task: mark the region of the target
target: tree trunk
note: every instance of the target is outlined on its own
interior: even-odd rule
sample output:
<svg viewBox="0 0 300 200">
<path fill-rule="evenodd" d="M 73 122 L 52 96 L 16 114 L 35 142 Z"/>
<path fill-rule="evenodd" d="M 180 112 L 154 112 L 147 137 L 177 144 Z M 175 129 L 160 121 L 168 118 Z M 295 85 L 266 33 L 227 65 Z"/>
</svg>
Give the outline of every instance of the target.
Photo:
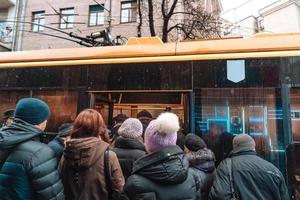
<svg viewBox="0 0 300 200">
<path fill-rule="evenodd" d="M 142 18 L 141 5 L 141 1 L 143 0 L 138 0 L 138 8 L 139 22 L 137 29 L 137 36 L 140 37 L 142 36 L 141 30 L 142 24 Z"/>
<path fill-rule="evenodd" d="M 169 18 L 165 17 L 163 20 L 162 36 L 162 41 L 165 42 L 163 43 L 168 42 L 168 30 Z"/>
<path fill-rule="evenodd" d="M 154 25 L 153 12 L 153 0 L 148 0 L 148 4 L 149 24 L 150 32 L 151 36 L 156 36 Z"/>
</svg>

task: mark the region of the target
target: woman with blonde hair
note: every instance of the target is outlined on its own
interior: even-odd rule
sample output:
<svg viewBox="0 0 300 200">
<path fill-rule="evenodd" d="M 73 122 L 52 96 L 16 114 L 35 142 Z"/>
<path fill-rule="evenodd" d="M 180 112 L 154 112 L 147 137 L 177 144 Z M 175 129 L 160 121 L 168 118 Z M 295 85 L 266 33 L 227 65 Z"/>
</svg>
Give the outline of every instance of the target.
<svg viewBox="0 0 300 200">
<path fill-rule="evenodd" d="M 61 164 L 62 179 L 64 184 L 66 199 L 79 200 L 93 199 L 110 200 L 118 199 L 124 184 L 124 179 L 119 162 L 115 153 L 109 150 L 109 138 L 104 121 L 100 113 L 92 109 L 86 109 L 79 114 L 75 120 L 73 126 L 73 130 L 71 136 L 71 140 L 66 143 L 66 147 Z"/>
</svg>

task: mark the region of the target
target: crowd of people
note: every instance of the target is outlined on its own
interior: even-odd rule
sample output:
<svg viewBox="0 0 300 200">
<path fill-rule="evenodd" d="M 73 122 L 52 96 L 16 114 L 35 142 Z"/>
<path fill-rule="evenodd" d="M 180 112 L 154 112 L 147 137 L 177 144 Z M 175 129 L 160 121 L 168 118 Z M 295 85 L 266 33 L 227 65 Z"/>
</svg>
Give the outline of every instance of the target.
<svg viewBox="0 0 300 200">
<path fill-rule="evenodd" d="M 211 141 L 194 134 L 181 134 L 178 116 L 170 112 L 164 112 L 154 119 L 148 111 L 141 111 L 136 118 L 129 118 L 123 115 L 116 117 L 114 127 L 109 131 L 100 113 L 92 109 L 86 109 L 80 112 L 72 124 L 63 124 L 58 131 L 58 136 L 47 144 L 41 142 L 46 125 L 51 113 L 47 104 L 41 100 L 34 98 L 25 98 L 20 100 L 7 119 L 12 119 L 0 129 L 0 198 L 4 200 L 54 199 L 81 200 L 119 200 L 215 200 L 231 200 L 235 199 L 248 200 L 285 200 L 289 199 L 288 191 L 282 174 L 274 165 L 256 155 L 255 148 L 255 141 L 247 134 L 236 135 L 232 140 L 232 151 L 220 163 L 216 163 L 215 152 L 206 141 Z"/>
</svg>

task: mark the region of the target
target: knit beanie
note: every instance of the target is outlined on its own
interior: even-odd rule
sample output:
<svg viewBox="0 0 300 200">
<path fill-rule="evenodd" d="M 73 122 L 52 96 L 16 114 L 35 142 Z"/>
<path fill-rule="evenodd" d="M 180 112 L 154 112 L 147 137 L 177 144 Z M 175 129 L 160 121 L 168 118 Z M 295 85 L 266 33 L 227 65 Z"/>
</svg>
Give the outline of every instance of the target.
<svg viewBox="0 0 300 200">
<path fill-rule="evenodd" d="M 186 135 L 185 140 L 185 146 L 191 151 L 195 152 L 199 150 L 207 147 L 205 142 L 198 136 L 190 133 L 191 134 Z"/>
<path fill-rule="evenodd" d="M 139 137 L 141 136 L 143 132 L 143 128 L 142 124 L 138 119 L 134 118 L 127 118 L 122 124 L 118 130 L 118 134 L 123 137 L 126 138 L 130 138 L 134 139 Z"/>
<path fill-rule="evenodd" d="M 156 120 L 151 121 L 145 132 L 145 145 L 147 152 L 153 152 L 158 150 L 164 147 L 171 146 L 175 146 L 176 144 L 177 136 L 177 132 L 179 129 L 179 122 L 178 118 L 175 114 L 167 112 L 166 113 L 162 113 Z"/>
<path fill-rule="evenodd" d="M 246 134 L 241 134 L 236 136 L 235 136 L 233 140 L 233 153 L 235 153 L 243 151 L 255 151 L 255 143 L 254 139 L 250 136 Z"/>
<path fill-rule="evenodd" d="M 44 101 L 34 98 L 24 98 L 20 100 L 19 100 L 16 106 L 15 113 L 14 117 L 22 120 L 33 125 L 37 125 L 48 119 L 50 116 L 50 110 L 48 106 Z"/>
</svg>

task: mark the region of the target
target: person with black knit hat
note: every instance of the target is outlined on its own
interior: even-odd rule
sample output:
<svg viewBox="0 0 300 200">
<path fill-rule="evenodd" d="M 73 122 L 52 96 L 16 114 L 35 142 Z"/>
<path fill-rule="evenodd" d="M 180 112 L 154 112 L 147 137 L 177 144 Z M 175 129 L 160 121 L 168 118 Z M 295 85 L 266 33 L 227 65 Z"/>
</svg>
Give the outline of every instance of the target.
<svg viewBox="0 0 300 200">
<path fill-rule="evenodd" d="M 184 144 L 186 156 L 189 162 L 191 170 L 196 174 L 201 183 L 201 200 L 207 200 L 210 189 L 213 183 L 214 178 L 216 173 L 215 170 L 215 157 L 213 152 L 209 149 L 207 147 L 206 143 L 198 136 L 193 134 L 189 134 L 185 136 L 185 140 Z"/>
<path fill-rule="evenodd" d="M 33 200 L 38 199 L 49 199 L 64 200 L 64 192 L 62 183 L 58 171 L 58 163 L 54 153 L 50 147 L 40 142 L 42 136 L 47 123 L 47 121 L 50 116 L 50 110 L 48 106 L 44 101 L 34 98 L 25 98 L 18 101 L 14 115 L 14 123 L 9 126 L 3 127 L 0 131 L 0 195 L 1 199 L 7 199 L 22 200 L 29 199 Z"/>
<path fill-rule="evenodd" d="M 210 191 L 209 198 L 213 200 L 217 199 L 220 200 L 243 199 L 260 200 L 286 200 L 290 199 L 283 175 L 274 165 L 256 155 L 254 138 L 246 134 L 241 134 L 233 138 L 233 149 L 229 157 L 222 161 L 218 167 L 216 178 Z"/>
</svg>

